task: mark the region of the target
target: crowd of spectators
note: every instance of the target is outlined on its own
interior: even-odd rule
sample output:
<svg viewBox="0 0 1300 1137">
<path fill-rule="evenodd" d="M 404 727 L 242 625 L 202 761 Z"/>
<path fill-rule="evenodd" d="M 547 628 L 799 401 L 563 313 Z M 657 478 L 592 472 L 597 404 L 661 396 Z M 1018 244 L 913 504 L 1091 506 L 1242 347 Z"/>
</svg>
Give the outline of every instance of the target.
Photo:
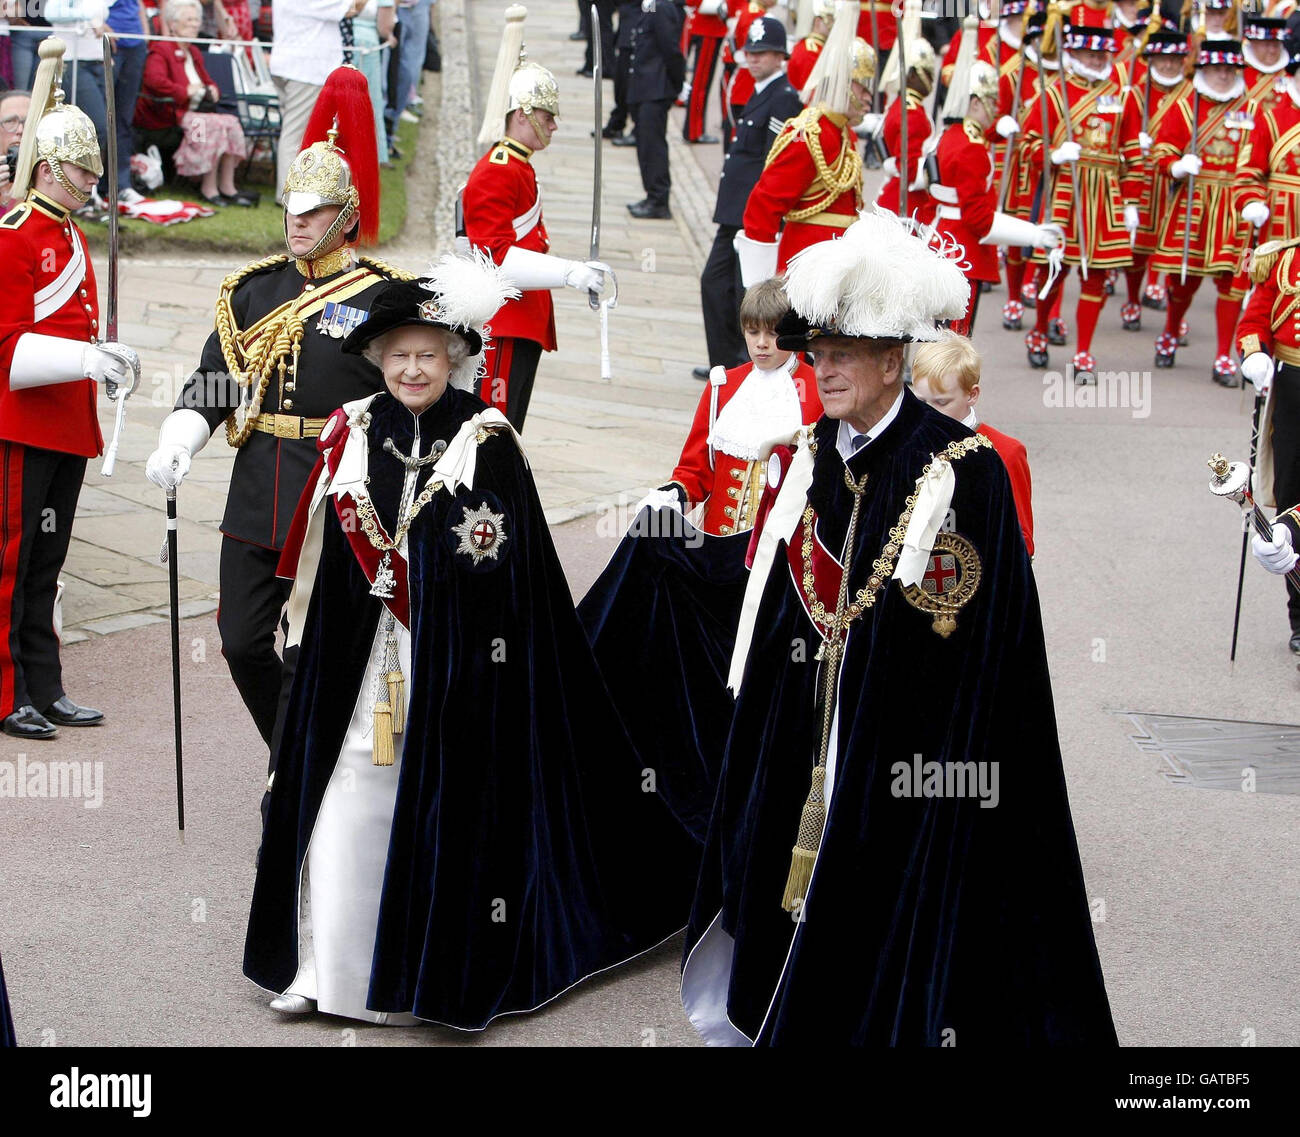
<svg viewBox="0 0 1300 1137">
<path fill-rule="evenodd" d="M 144 200 L 132 183 L 130 156 L 151 143 L 159 145 L 178 178 L 190 181 L 197 195 L 213 207 L 255 205 L 259 197 L 236 184 L 252 152 L 230 85 L 231 67 L 216 68 L 210 52 L 247 51 L 246 73 L 267 72 L 263 44 L 270 45 L 267 119 L 278 128 L 276 191 L 297 149 L 310 110 L 325 75 L 342 61 L 356 63 L 371 88 L 381 163 L 400 156 L 393 139 L 398 122 L 421 114 L 418 86 L 421 69 L 437 69 L 437 43 L 431 29 L 432 0 L 280 0 L 273 13 L 271 0 L 43 0 L 0 0 L 0 157 L 20 143 L 40 41 L 53 33 L 65 42 L 64 97 L 89 115 L 104 147 L 108 127 L 103 54 L 104 33 L 111 35 L 118 161 L 118 199 L 130 205 Z M 108 194 L 107 173 L 84 212 L 103 216 Z M 0 161 L 0 208 L 7 207 L 11 163 Z M 222 39 L 247 46 L 233 49 L 214 42 Z"/>
</svg>

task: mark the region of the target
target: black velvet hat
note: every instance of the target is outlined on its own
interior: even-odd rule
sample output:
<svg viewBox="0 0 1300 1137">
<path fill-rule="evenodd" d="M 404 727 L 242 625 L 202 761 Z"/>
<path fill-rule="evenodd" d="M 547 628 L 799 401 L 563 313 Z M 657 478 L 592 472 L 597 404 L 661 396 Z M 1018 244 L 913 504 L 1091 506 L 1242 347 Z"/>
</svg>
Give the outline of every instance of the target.
<svg viewBox="0 0 1300 1137">
<path fill-rule="evenodd" d="M 466 341 L 471 356 L 482 352 L 483 342 L 479 329 L 449 322 L 439 293 L 431 288 L 428 280 L 392 281 L 376 296 L 366 320 L 354 329 L 340 345 L 344 352 L 359 354 L 375 339 L 397 328 L 407 326 L 424 326 L 454 332 Z"/>
</svg>

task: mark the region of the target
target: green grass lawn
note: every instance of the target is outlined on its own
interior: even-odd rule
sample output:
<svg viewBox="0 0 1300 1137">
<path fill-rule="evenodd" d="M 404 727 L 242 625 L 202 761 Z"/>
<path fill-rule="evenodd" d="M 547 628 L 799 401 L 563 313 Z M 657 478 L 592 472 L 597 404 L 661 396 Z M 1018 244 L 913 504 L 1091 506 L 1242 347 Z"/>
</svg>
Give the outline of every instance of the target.
<svg viewBox="0 0 1300 1137">
<path fill-rule="evenodd" d="M 257 180 L 258 168 L 254 166 L 253 177 L 240 183 L 240 188 L 262 194 L 260 203 L 254 207 L 226 206 L 210 217 L 166 227 L 123 217 L 119 225 L 122 252 L 161 255 L 194 252 L 233 252 L 262 255 L 283 249 L 283 210 L 275 204 L 270 170 L 261 173 L 262 181 Z M 406 172 L 414 157 L 418 124 L 401 122 L 398 128 L 398 145 L 403 158 L 394 160 L 392 169 L 381 169 L 381 208 L 379 242 L 382 246 L 398 236 L 407 213 Z M 186 182 L 165 184 L 149 196 L 158 200 L 172 198 L 201 203 L 196 189 Z M 107 245 L 107 224 L 83 225 L 92 248 L 101 249 Z"/>
</svg>

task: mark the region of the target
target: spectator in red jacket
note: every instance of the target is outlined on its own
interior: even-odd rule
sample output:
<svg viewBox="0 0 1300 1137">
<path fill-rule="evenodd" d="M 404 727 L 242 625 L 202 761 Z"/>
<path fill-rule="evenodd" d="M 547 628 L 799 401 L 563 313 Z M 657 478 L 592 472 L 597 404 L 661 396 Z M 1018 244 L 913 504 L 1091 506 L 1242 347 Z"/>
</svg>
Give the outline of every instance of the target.
<svg viewBox="0 0 1300 1137">
<path fill-rule="evenodd" d="M 151 42 L 144 72 L 141 96 L 133 119 L 136 126 L 145 129 L 164 129 L 178 124 L 184 135 L 173 159 L 178 175 L 198 179 L 200 196 L 210 205 L 221 207 L 228 205 L 253 206 L 257 198 L 236 188 L 233 174 L 248 152 L 245 139 L 238 117 L 213 110 L 221 94 L 204 66 L 196 45 L 162 41 Z M 197 35 L 201 20 L 201 7 L 197 0 L 169 0 L 164 9 L 164 18 L 171 34 L 183 40 Z"/>
<path fill-rule="evenodd" d="M 1031 483 L 1026 450 L 1021 442 L 979 421 L 974 408 L 980 394 L 981 358 L 967 338 L 950 332 L 938 341 L 919 345 L 912 366 L 912 387 L 914 394 L 942 413 L 963 423 L 975 432 L 987 438 L 1002 459 L 1009 475 L 1018 517 L 1028 552 L 1032 556 L 1034 552 Z"/>
</svg>

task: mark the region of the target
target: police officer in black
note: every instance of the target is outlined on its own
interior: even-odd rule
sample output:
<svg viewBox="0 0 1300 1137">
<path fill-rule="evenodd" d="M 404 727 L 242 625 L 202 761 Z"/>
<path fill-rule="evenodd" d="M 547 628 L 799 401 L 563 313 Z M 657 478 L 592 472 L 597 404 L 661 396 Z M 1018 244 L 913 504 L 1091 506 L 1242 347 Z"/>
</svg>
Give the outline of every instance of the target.
<svg viewBox="0 0 1300 1137">
<path fill-rule="evenodd" d="M 631 58 L 632 30 L 639 16 L 640 7 L 639 0 L 630 0 L 618 6 L 618 21 L 616 37 L 616 58 L 613 65 L 613 107 L 603 131 L 603 137 L 614 140 L 615 145 L 635 145 L 635 133 L 624 136 L 629 114 L 627 95 Z"/>
<path fill-rule="evenodd" d="M 742 226 L 746 203 L 763 170 L 770 147 L 786 121 L 804 109 L 798 93 L 786 78 L 784 67 L 789 54 L 785 27 L 776 18 L 764 17 L 755 21 L 745 47 L 746 63 L 755 81 L 755 91 L 737 121 L 733 140 L 724 160 L 713 221 L 719 226 L 701 277 L 703 320 L 710 366 L 735 367 L 748 361 L 738 315 L 743 289 L 738 258 L 732 243 Z M 695 367 L 695 376 L 707 380 L 710 368 Z"/>
<path fill-rule="evenodd" d="M 643 0 L 632 27 L 627 98 L 635 132 L 638 162 L 646 196 L 642 201 L 628 204 L 628 211 L 636 218 L 670 219 L 669 194 L 671 185 L 667 141 L 668 114 L 684 83 L 686 61 L 680 47 L 685 11 L 673 0 Z"/>
<path fill-rule="evenodd" d="M 293 648 L 282 662 L 275 649 L 275 634 L 291 584 L 275 575 L 293 516 L 318 456 L 317 439 L 329 415 L 341 405 L 383 389 L 380 372 L 360 357 L 341 353 L 342 339 L 365 319 L 372 301 L 390 280 L 409 276 L 355 252 L 354 243 L 377 223 L 377 203 L 363 205 L 356 184 L 377 184 L 356 173 L 367 158 L 355 143 L 342 151 L 334 140 L 336 132 L 304 148 L 289 171 L 284 189 L 287 253 L 247 265 L 224 280 L 217 302 L 216 328 L 205 344 L 200 363 L 160 430 L 159 444 L 146 465 L 149 479 L 164 489 L 177 486 L 190 468 L 190 460 L 223 423 L 227 442 L 237 449 L 221 529 L 219 629 L 223 653 L 236 686 L 274 760 L 277 718 L 297 651 Z M 317 105 L 327 102 L 332 89 L 328 82 Z M 314 136 L 315 115 L 305 137 Z"/>
</svg>

